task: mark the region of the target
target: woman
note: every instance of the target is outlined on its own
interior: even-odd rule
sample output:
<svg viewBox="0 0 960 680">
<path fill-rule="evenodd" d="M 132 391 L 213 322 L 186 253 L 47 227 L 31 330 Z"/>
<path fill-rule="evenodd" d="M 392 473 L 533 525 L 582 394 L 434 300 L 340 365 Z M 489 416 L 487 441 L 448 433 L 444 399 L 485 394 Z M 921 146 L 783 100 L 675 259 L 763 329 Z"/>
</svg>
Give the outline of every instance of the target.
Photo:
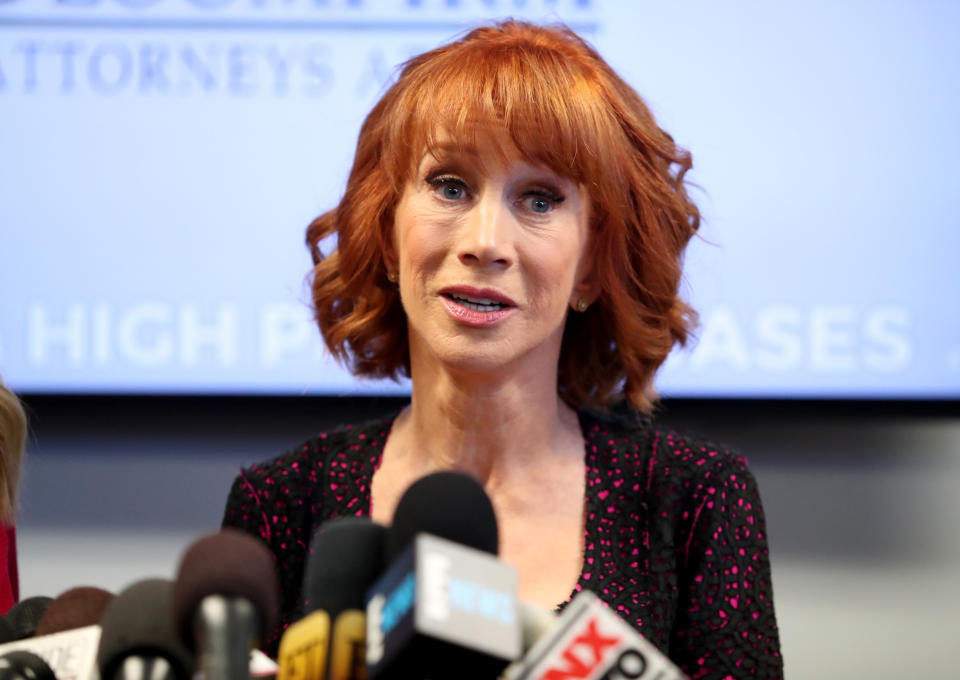
<svg viewBox="0 0 960 680">
<path fill-rule="evenodd" d="M 589 587 L 694 677 L 780 677 L 781 669 L 762 511 L 756 486 L 743 460 L 712 444 L 657 430 L 646 417 L 654 402 L 653 377 L 673 346 L 685 342 L 695 315 L 677 296 L 683 251 L 700 218 L 682 183 L 692 161 L 657 125 L 643 102 L 588 45 L 570 31 L 510 21 L 474 30 L 461 40 L 414 58 L 369 115 L 360 133 L 354 165 L 341 204 L 311 223 L 306 236 L 315 262 L 312 291 L 318 324 L 329 349 L 359 376 L 411 376 L 412 403 L 394 418 L 322 434 L 284 456 L 244 471 L 233 486 L 224 522 L 263 537 L 278 558 L 285 621 L 295 618 L 306 548 L 320 523 L 341 514 L 367 515 L 387 523 L 400 496 L 413 480 L 438 469 L 465 470 L 484 484 L 498 514 L 501 558 L 518 569 L 520 598 L 552 608 Z M 319 245 L 331 234 L 337 237 L 337 249 L 325 255 Z"/>
<path fill-rule="evenodd" d="M 14 525 L 21 464 L 26 437 L 27 427 L 25 413 L 17 397 L 3 385 L 0 379 L 0 615 L 4 614 L 19 600 L 19 589 L 15 530 Z"/>
</svg>

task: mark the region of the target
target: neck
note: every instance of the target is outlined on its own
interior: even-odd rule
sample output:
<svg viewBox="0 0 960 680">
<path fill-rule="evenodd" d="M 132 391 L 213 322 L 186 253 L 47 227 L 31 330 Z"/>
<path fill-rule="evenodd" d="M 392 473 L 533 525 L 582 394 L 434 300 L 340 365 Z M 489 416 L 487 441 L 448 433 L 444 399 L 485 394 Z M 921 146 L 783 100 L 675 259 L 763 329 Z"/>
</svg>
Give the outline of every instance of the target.
<svg viewBox="0 0 960 680">
<path fill-rule="evenodd" d="M 582 456 L 582 440 L 576 413 L 562 402 L 557 394 L 556 361 L 545 365 L 527 365 L 521 370 L 505 370 L 497 374 L 451 370 L 434 362 L 412 361 L 413 388 L 411 406 L 399 419 L 393 431 L 402 433 L 404 455 L 424 470 L 455 469 L 472 475 L 490 489 L 522 469 L 527 471 L 572 451 Z"/>
</svg>

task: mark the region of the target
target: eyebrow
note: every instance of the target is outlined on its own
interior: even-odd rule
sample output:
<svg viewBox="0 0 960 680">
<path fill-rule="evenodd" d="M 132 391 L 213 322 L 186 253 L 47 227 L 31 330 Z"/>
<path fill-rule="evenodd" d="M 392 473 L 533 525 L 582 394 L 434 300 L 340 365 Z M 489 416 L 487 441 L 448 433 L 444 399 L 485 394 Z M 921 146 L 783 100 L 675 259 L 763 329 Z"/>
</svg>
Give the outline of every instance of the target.
<svg viewBox="0 0 960 680">
<path fill-rule="evenodd" d="M 506 157 L 508 149 L 494 142 L 481 146 L 478 145 L 472 141 L 464 141 L 460 142 L 448 140 L 431 145 L 427 145 L 436 153 L 446 153 L 479 156 L 485 151 L 490 150 L 497 152 Z M 480 135 L 480 138 L 488 141 L 494 136 L 488 137 Z M 507 138 L 502 140 L 512 144 L 512 140 Z"/>
<path fill-rule="evenodd" d="M 426 150 L 416 168 L 420 168 L 427 159 L 432 159 L 441 163 L 448 163 L 454 166 L 452 170 L 459 172 L 465 172 L 469 171 L 461 163 L 461 157 L 469 157 L 470 161 L 476 163 L 481 171 L 485 171 L 482 159 L 483 154 L 478 146 L 466 143 L 460 144 L 449 141 L 443 141 Z M 532 163 L 524 158 L 523 162 L 535 171 L 544 172 L 561 181 L 569 181 L 579 188 L 579 183 L 572 178 L 548 166 L 540 166 Z M 505 159 L 507 155 L 504 150 L 497 145 L 490 145 Z"/>
<path fill-rule="evenodd" d="M 448 143 L 433 145 L 426 150 L 425 155 L 432 155 L 436 156 L 445 154 L 479 156 L 482 154 L 478 146 L 472 145 L 464 145 L 446 142 Z"/>
<path fill-rule="evenodd" d="M 417 167 L 422 169 L 424 164 L 437 163 L 451 166 L 450 169 L 455 172 L 465 173 L 471 170 L 485 171 L 485 165 L 482 161 L 482 154 L 476 146 L 464 146 L 451 143 L 444 143 L 426 150 Z"/>
</svg>

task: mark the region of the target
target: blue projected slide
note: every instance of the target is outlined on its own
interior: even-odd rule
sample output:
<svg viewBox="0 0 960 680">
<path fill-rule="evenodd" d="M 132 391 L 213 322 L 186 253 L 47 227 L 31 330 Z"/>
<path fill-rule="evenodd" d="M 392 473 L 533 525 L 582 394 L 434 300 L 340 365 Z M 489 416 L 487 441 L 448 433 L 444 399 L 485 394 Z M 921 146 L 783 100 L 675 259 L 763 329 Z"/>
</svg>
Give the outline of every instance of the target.
<svg viewBox="0 0 960 680">
<path fill-rule="evenodd" d="M 947 2 L 619 2 L 610 0 L 0 0 L 0 375 L 22 392 L 357 394 L 404 392 L 403 384 L 356 382 L 325 354 L 311 319 L 304 282 L 310 263 L 303 241 L 306 223 L 335 204 L 344 186 L 359 126 L 400 62 L 485 20 L 511 15 L 539 21 L 562 20 L 581 32 L 648 101 L 665 128 L 693 153 L 695 193 L 706 220 L 687 257 L 686 295 L 702 315 L 696 346 L 674 354 L 659 377 L 661 392 L 673 396 L 960 398 L 960 220 L 957 209 L 960 148 L 960 4 Z"/>
</svg>

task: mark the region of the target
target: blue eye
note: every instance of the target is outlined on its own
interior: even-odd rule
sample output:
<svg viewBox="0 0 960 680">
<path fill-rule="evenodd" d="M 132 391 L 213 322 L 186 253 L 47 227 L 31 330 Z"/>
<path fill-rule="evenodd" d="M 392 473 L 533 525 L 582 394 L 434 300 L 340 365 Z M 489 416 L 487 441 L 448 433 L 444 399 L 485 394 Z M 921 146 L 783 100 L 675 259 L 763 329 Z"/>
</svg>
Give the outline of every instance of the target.
<svg viewBox="0 0 960 680">
<path fill-rule="evenodd" d="M 538 213 L 545 213 L 551 210 L 552 206 L 548 199 L 541 197 L 534 196 L 529 198 L 529 206 L 532 211 Z"/>
<path fill-rule="evenodd" d="M 447 201 L 459 201 L 465 198 L 467 192 L 467 188 L 464 181 L 454 176 L 438 176 L 427 180 L 439 197 Z"/>
<path fill-rule="evenodd" d="M 522 201 L 523 205 L 529 210 L 534 213 L 543 214 L 550 212 L 560 203 L 564 200 L 561 196 L 538 193 L 532 193 L 525 196 Z"/>
<path fill-rule="evenodd" d="M 444 198 L 451 200 L 457 200 L 463 196 L 463 188 L 454 184 L 445 184 L 441 187 L 441 191 Z"/>
</svg>

